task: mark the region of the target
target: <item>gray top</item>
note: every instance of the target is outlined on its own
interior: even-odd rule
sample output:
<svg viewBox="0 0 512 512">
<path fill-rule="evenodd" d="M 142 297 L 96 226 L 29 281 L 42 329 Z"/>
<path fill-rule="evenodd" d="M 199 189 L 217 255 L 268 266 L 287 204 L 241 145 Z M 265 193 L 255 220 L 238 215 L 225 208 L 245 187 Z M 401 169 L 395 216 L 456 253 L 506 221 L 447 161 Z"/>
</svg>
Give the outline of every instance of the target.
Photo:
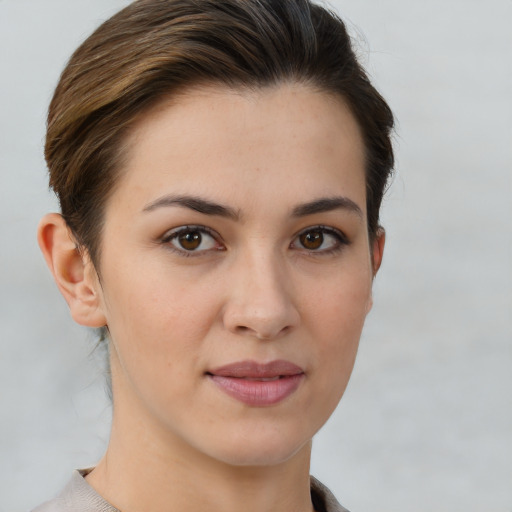
<svg viewBox="0 0 512 512">
<path fill-rule="evenodd" d="M 84 477 L 92 470 L 75 470 L 70 481 L 57 498 L 43 504 L 31 512 L 121 512 L 107 502 L 88 484 Z M 311 477 L 311 491 L 312 501 L 316 512 L 349 512 L 339 504 L 334 496 L 326 487 L 313 477 Z"/>
</svg>

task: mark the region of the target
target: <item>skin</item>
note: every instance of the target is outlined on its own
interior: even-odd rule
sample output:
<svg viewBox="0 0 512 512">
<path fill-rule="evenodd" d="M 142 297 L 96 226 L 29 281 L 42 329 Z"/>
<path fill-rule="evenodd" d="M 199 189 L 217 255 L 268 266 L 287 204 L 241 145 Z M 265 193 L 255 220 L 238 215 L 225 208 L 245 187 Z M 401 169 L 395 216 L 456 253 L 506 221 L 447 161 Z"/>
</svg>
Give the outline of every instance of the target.
<svg viewBox="0 0 512 512">
<path fill-rule="evenodd" d="M 39 230 L 40 246 L 77 323 L 95 327 L 107 325 L 111 336 L 111 361 L 114 402 L 112 434 L 107 453 L 87 479 L 100 494 L 124 512 L 140 510 L 311 511 L 308 473 L 312 438 L 333 412 L 345 389 L 352 370 L 364 321 L 372 305 L 371 283 L 383 257 L 384 235 L 380 232 L 371 247 L 367 231 L 363 144 L 358 124 L 342 100 L 294 83 L 256 91 L 235 91 L 220 87 L 196 88 L 176 100 L 163 102 L 140 120 L 129 137 L 127 165 L 107 206 L 98 274 L 84 251 L 79 253 L 60 215 L 50 214 L 42 220 Z M 296 391 L 274 406 L 251 407 L 226 394 L 208 378 L 208 370 L 236 361 L 251 360 L 263 363 L 282 358 L 301 367 L 305 373 Z M 197 250 L 187 251 L 173 231 L 184 226 L 206 226 Z M 226 207 L 231 216 L 199 212 L 175 201 L 187 195 Z M 315 212 L 299 206 L 328 198 L 344 198 L 340 205 Z M 317 241 L 305 247 L 305 234 Z"/>
</svg>

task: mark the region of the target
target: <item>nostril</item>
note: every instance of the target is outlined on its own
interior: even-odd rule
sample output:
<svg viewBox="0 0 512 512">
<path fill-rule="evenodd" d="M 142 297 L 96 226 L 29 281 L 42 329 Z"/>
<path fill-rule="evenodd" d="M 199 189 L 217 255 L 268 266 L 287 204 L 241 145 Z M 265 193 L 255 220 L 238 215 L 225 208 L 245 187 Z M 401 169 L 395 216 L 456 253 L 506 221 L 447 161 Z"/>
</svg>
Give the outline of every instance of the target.
<svg viewBox="0 0 512 512">
<path fill-rule="evenodd" d="M 277 332 L 256 329 L 242 325 L 236 327 L 236 332 L 240 335 L 249 335 L 254 337 L 259 340 L 271 340 L 275 338 L 289 332 L 292 328 L 292 326 L 286 326 L 281 329 Z"/>
<path fill-rule="evenodd" d="M 250 335 L 258 339 L 262 340 L 272 338 L 266 333 L 260 332 L 259 330 L 255 329 L 242 325 L 238 326 L 237 326 L 236 330 L 238 334 L 243 335 Z"/>
</svg>

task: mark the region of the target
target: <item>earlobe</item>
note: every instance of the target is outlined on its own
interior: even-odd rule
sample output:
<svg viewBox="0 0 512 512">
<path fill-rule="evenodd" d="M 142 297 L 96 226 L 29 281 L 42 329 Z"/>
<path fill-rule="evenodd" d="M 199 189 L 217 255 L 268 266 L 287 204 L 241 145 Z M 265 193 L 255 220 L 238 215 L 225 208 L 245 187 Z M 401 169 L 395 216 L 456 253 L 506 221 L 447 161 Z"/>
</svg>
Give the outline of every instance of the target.
<svg viewBox="0 0 512 512">
<path fill-rule="evenodd" d="M 106 319 L 101 307 L 101 290 L 95 269 L 87 255 L 80 252 L 65 221 L 61 215 L 55 213 L 44 216 L 40 223 L 38 229 L 38 242 L 47 264 L 60 291 L 68 304 L 73 319 L 79 324 L 90 327 L 101 327 L 106 325 Z"/>
</svg>

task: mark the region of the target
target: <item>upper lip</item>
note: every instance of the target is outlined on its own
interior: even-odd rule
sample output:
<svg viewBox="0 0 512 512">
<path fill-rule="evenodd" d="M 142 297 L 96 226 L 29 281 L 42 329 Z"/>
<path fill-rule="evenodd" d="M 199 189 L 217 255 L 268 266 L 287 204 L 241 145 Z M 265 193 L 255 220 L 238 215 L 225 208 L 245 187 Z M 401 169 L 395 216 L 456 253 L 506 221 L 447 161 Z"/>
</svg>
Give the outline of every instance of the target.
<svg viewBox="0 0 512 512">
<path fill-rule="evenodd" d="M 261 363 L 251 360 L 245 360 L 228 364 L 208 371 L 208 374 L 225 377 L 244 378 L 271 378 L 279 376 L 289 376 L 303 374 L 304 370 L 295 364 L 285 360 L 276 360 L 266 363 Z"/>
</svg>

